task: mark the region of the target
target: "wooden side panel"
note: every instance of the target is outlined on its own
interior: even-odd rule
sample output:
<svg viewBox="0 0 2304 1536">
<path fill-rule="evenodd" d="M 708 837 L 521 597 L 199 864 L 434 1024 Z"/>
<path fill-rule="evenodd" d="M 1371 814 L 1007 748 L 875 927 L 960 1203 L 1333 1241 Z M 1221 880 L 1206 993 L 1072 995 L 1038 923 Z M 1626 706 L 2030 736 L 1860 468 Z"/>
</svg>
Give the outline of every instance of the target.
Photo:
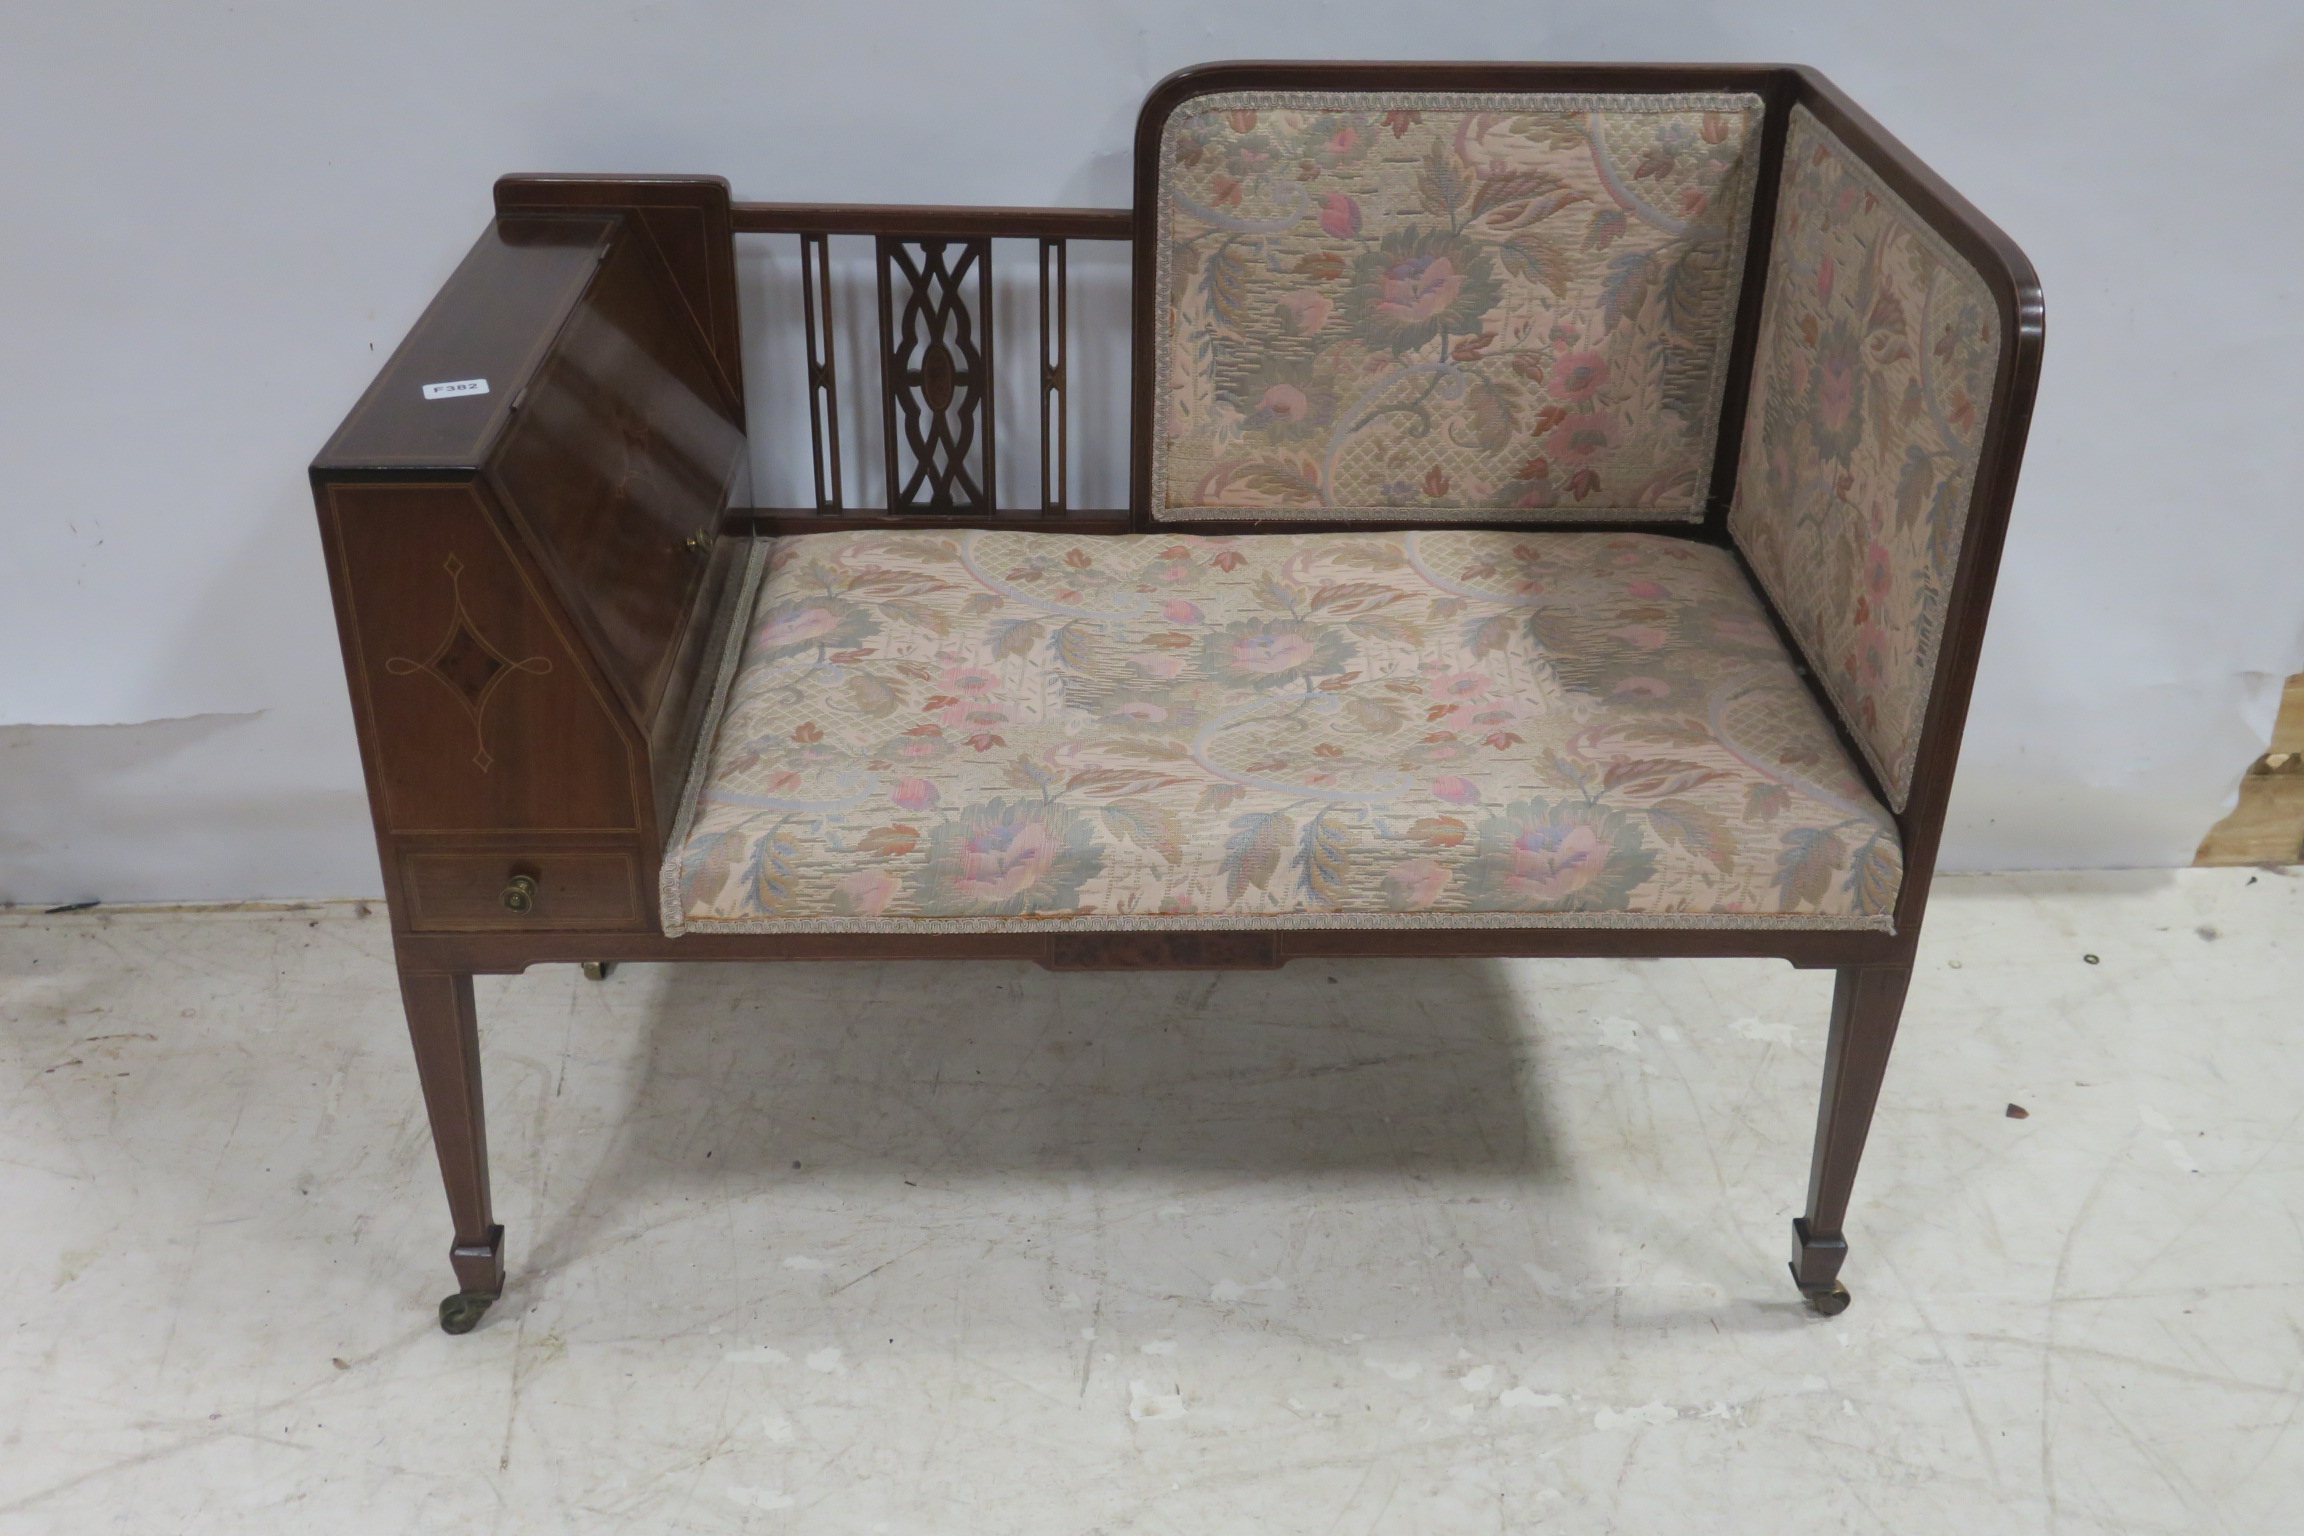
<svg viewBox="0 0 2304 1536">
<path fill-rule="evenodd" d="M 321 510 L 379 835 L 462 830 L 611 831 L 642 827 L 634 784 L 644 781 L 635 755 L 572 636 L 560 625 L 471 484 L 364 483 L 326 485 Z"/>
<path fill-rule="evenodd" d="M 664 695 L 669 667 L 694 612 L 723 510 L 745 467 L 745 437 L 733 405 L 721 391 L 709 358 L 651 252 L 628 231 L 619 237 L 531 383 L 484 470 L 492 489 L 523 525 L 634 719 L 651 721 Z"/>
<path fill-rule="evenodd" d="M 732 207 L 727 181 L 715 176 L 640 175 L 516 174 L 499 178 L 495 191 L 498 210 L 508 215 L 535 210 L 611 210 L 621 213 L 648 240 L 672 281 L 674 298 L 705 342 L 725 395 L 740 406 L 743 398 L 741 339 L 734 261 Z"/>
<path fill-rule="evenodd" d="M 314 468 L 323 472 L 380 468 L 472 468 L 511 410 L 526 378 L 591 279 L 618 226 L 614 216 L 529 216 L 497 220 L 482 235 L 320 454 Z M 427 400 L 423 385 L 485 378 L 488 393 Z"/>
</svg>

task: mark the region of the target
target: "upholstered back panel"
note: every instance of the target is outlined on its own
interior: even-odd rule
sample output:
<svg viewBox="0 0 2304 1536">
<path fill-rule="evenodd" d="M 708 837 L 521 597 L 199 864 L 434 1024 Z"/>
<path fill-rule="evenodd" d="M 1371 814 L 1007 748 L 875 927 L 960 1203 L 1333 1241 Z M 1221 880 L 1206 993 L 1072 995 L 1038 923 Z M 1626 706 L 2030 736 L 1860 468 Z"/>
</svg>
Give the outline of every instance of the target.
<svg viewBox="0 0 2304 1536">
<path fill-rule="evenodd" d="M 1152 514 L 1158 520 L 1444 516 L 1452 520 L 1701 519 L 1704 510 L 1758 158 L 1761 98 L 1748 94 L 1592 95 L 1286 91 L 1218 93 L 1189 99 L 1168 119 L 1160 146 L 1155 313 L 1161 355 L 1153 421 Z"/>
<path fill-rule="evenodd" d="M 1982 277 L 1805 108 L 1793 109 L 1730 531 L 1900 811 L 1910 789 L 1923 717 L 1933 684 L 1947 599 L 1965 534 L 2001 339 L 1998 309 Z"/>
</svg>

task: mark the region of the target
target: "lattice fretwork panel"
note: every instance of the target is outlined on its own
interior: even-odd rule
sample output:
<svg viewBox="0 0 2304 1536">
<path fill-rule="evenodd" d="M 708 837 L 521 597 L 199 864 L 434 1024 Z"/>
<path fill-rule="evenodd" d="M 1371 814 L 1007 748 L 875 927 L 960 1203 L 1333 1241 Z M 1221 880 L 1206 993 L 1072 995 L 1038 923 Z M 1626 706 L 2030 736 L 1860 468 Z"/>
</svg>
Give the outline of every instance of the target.
<svg viewBox="0 0 2304 1536">
<path fill-rule="evenodd" d="M 877 241 L 888 487 L 891 510 L 992 510 L 997 506 L 995 489 L 991 245 L 989 239 L 917 240 L 883 237 Z"/>
</svg>

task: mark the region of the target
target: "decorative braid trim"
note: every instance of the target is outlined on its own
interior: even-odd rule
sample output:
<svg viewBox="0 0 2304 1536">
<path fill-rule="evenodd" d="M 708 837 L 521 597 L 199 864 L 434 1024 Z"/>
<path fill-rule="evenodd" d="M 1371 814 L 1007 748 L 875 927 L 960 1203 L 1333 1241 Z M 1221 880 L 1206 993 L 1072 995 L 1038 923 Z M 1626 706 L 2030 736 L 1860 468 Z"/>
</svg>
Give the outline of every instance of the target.
<svg viewBox="0 0 2304 1536">
<path fill-rule="evenodd" d="M 1737 111 L 1760 110 L 1764 99 L 1755 92 L 1673 92 L 1651 93 L 1570 92 L 1432 92 L 1330 89 L 1287 91 L 1226 91 L 1193 96 L 1177 104 L 1164 127 L 1164 140 L 1177 118 L 1196 113 L 1242 110 L 1325 111 L 1349 107 L 1357 110 L 1573 112 L 1582 111 L 1643 112 Z"/>
<path fill-rule="evenodd" d="M 1869 931 L 1894 933 L 1893 915 L 1683 913 L 1383 912 L 1300 912 L 1253 915 L 1101 915 L 988 918 L 813 918 L 667 921 L 666 934 L 687 932 L 741 934 L 974 934 L 1037 931 L 1112 932 L 1122 931 L 1524 929 Z M 667 890 L 671 889 L 672 861 L 667 861 Z"/>
<path fill-rule="evenodd" d="M 1671 523 L 1702 524 L 1706 515 L 1702 507 L 1680 512 L 1631 507 L 1503 508 L 1331 507 L 1261 507 L 1186 505 L 1155 507 L 1152 518 L 1159 523 L 1271 521 L 1330 521 L 1356 519 L 1395 521 L 1415 519 L 1453 523 L 1510 523 L 1537 528 L 1549 523 L 1620 522 L 1652 524 Z"/>
<path fill-rule="evenodd" d="M 727 632 L 720 638 L 718 667 L 702 727 L 693 746 L 679 813 L 667 843 L 659 879 L 660 918 L 664 934 L 674 937 L 686 931 L 680 863 L 699 807 L 731 686 L 739 671 L 746 636 L 772 541 L 754 536 L 735 598 L 723 620 Z"/>
<path fill-rule="evenodd" d="M 1171 176 L 1179 121 L 1192 114 L 1236 110 L 1331 110 L 1349 106 L 1417 111 L 1487 111 L 1732 112 L 1764 115 L 1764 100 L 1756 93 L 1474 93 L 1354 91 L 1233 91 L 1193 97 L 1179 104 L 1163 125 L 1154 234 L 1156 275 L 1153 302 L 1159 355 L 1164 356 L 1173 289 Z M 1254 520 L 1393 519 L 1426 515 L 1431 509 L 1393 507 L 1243 508 L 1169 504 L 1167 500 L 1167 391 L 1156 387 L 1150 473 L 1150 516 L 1154 523 Z M 1448 509 L 1450 521 L 1542 524 L 1549 521 L 1703 522 L 1711 486 L 1712 462 L 1705 462 L 1685 513 L 1626 507 L 1578 507 L 1549 518 L 1528 509 Z M 1698 436 L 1716 444 L 1738 300 L 1732 293 L 1724 323 L 1729 332 L 1715 358 Z M 1743 177 L 1728 235 L 1729 270 L 1740 271 L 1745 263 L 1757 183 L 1758 141 L 1754 139 L 1752 165 Z"/>
</svg>

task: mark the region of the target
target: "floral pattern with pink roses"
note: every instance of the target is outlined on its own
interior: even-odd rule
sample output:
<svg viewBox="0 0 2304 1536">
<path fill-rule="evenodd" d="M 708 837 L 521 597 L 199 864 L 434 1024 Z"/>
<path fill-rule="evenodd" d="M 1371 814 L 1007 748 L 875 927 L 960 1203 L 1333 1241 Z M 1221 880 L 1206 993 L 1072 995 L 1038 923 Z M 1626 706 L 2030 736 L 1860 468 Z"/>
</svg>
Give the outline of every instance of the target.
<svg viewBox="0 0 2304 1536">
<path fill-rule="evenodd" d="M 1471 530 L 1214 538 L 958 530 L 822 533 L 773 542 L 699 789 L 664 875 L 668 931 L 991 930 L 1034 919 L 1117 926 L 1661 922 L 1885 928 L 1902 871 L 1896 833 L 1847 760 L 1724 549 L 1656 535 Z"/>
<path fill-rule="evenodd" d="M 1167 122 L 1162 146 L 1156 312 L 1166 317 L 1154 452 L 1155 516 L 1163 520 L 1447 511 L 1452 520 L 1697 519 L 1703 514 L 1753 184 L 1761 105 L 1757 96 L 1418 95 L 1225 93 L 1191 100 Z"/>
<path fill-rule="evenodd" d="M 1730 529 L 1899 809 L 1905 801 L 1936 665 L 1944 608 L 1961 550 L 2001 340 L 1998 310 L 1981 278 L 1803 107 L 1790 121 L 1761 333 Z"/>
</svg>

